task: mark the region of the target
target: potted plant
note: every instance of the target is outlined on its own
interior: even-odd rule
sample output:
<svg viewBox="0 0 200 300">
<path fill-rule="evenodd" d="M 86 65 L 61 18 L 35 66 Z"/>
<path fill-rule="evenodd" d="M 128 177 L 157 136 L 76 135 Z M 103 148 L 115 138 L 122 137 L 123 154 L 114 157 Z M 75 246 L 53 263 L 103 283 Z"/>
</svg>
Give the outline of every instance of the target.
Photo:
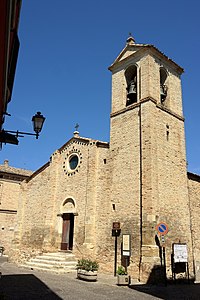
<svg viewBox="0 0 200 300">
<path fill-rule="evenodd" d="M 99 266 L 97 262 L 90 259 L 79 259 L 76 267 L 77 269 L 77 278 L 89 281 L 96 281 L 97 279 L 97 273 Z"/>
<path fill-rule="evenodd" d="M 128 285 L 130 282 L 130 277 L 127 273 L 127 272 L 123 266 L 119 266 L 117 270 L 117 284 L 120 285 Z"/>
</svg>

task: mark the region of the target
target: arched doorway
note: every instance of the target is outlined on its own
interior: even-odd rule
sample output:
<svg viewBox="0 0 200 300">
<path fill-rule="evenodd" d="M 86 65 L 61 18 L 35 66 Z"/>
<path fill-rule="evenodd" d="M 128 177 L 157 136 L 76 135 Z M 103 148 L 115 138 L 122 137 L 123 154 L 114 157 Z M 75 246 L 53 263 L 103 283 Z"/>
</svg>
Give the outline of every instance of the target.
<svg viewBox="0 0 200 300">
<path fill-rule="evenodd" d="M 72 213 L 65 213 L 62 215 L 63 221 L 62 233 L 61 250 L 72 250 L 73 248 L 73 242 L 74 224 L 74 214 Z"/>
<path fill-rule="evenodd" d="M 75 207 L 75 203 L 73 199 L 69 198 L 70 199 L 65 200 L 62 206 L 62 235 L 61 246 L 61 250 L 72 250 L 73 248 L 74 229 L 74 221 Z"/>
</svg>

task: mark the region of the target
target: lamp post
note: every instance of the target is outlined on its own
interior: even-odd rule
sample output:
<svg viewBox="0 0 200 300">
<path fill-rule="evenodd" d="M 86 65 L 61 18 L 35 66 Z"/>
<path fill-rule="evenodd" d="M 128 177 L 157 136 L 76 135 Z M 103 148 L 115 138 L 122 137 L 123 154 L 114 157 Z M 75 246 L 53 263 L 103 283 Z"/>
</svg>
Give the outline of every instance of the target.
<svg viewBox="0 0 200 300">
<path fill-rule="evenodd" d="M 33 127 L 35 133 L 22 132 L 17 130 L 17 131 L 4 130 L 0 131 L 0 143 L 9 143 L 18 145 L 18 137 L 23 137 L 23 135 L 29 135 L 36 136 L 36 139 L 38 139 L 40 131 L 41 132 L 45 119 L 45 117 L 40 113 L 42 112 L 38 112 L 32 117 Z M 12 134 L 13 133 L 15 134 Z"/>
</svg>

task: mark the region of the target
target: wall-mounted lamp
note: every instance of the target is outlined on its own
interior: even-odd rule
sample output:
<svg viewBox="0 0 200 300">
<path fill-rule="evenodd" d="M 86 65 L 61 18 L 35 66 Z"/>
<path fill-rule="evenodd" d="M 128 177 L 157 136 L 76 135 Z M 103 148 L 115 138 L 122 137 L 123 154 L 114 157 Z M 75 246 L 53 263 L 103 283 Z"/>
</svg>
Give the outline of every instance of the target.
<svg viewBox="0 0 200 300">
<path fill-rule="evenodd" d="M 37 114 L 36 114 L 32 117 L 33 127 L 33 128 L 36 133 L 35 135 L 36 137 L 37 140 L 39 136 L 40 131 L 41 132 L 43 126 L 44 120 L 45 122 L 45 117 L 40 113 L 42 112 L 37 112 Z"/>
<path fill-rule="evenodd" d="M 39 135 L 40 131 L 41 132 L 45 119 L 45 117 L 40 113 L 42 112 L 38 112 L 32 117 L 33 127 L 35 134 L 33 133 L 22 132 L 17 130 L 18 131 L 14 131 L 4 130 L 0 131 L 0 143 L 7 143 L 14 144 L 18 145 L 18 137 L 23 137 L 23 135 L 31 135 L 36 136 L 36 139 L 38 139 Z M 15 134 L 12 134 L 13 133 Z"/>
</svg>

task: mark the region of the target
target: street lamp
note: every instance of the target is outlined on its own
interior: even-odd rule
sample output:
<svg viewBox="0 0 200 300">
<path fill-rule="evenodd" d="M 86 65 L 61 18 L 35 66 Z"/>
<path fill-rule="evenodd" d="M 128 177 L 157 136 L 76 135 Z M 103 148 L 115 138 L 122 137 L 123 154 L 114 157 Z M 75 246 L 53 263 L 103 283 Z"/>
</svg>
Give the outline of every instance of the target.
<svg viewBox="0 0 200 300">
<path fill-rule="evenodd" d="M 42 112 L 37 112 L 37 114 L 36 114 L 32 117 L 33 127 L 33 128 L 36 133 L 36 139 L 38 139 L 39 135 L 40 131 L 41 132 L 43 126 L 44 120 L 45 122 L 45 117 L 40 113 Z"/>
<path fill-rule="evenodd" d="M 0 131 L 0 143 L 9 143 L 18 145 L 18 137 L 23 137 L 23 135 L 29 135 L 36 136 L 36 139 L 38 139 L 40 131 L 41 132 L 45 119 L 45 117 L 40 113 L 42 112 L 38 112 L 32 117 L 33 127 L 35 133 L 31 133 L 23 132 L 17 130 L 17 131 L 4 130 Z M 13 133 L 15 134 L 12 134 Z"/>
</svg>

